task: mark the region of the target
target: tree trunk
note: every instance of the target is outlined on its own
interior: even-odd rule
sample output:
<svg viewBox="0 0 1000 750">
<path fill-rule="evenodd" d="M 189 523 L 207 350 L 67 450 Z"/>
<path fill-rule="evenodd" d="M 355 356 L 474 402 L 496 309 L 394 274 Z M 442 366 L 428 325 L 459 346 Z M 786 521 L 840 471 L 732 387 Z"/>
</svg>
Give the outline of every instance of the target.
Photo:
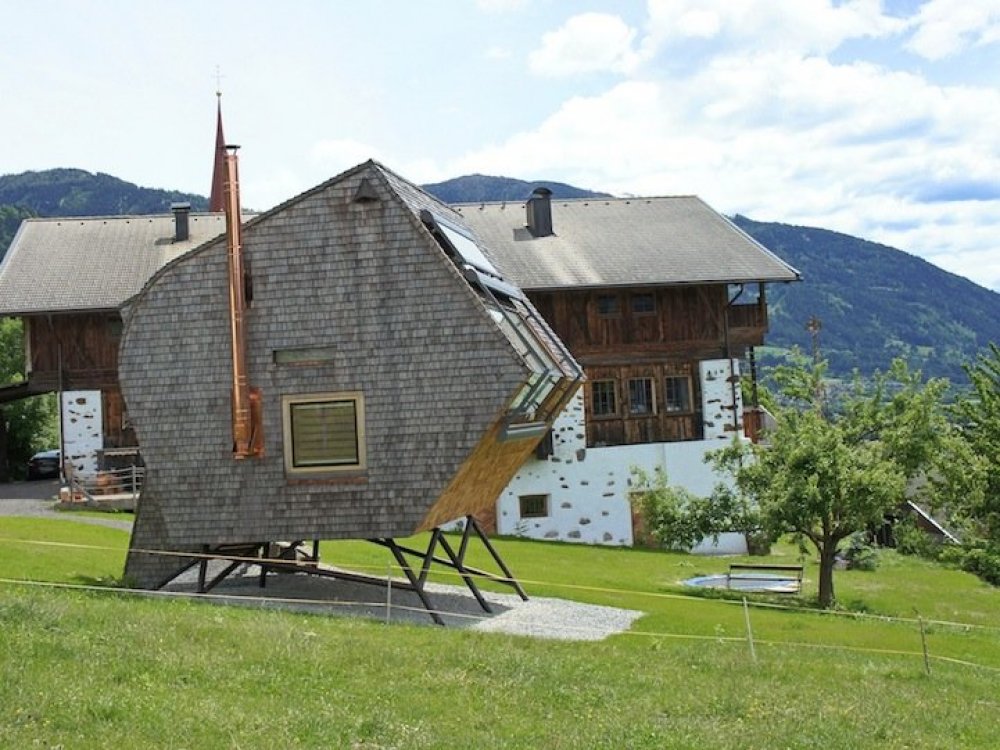
<svg viewBox="0 0 1000 750">
<path fill-rule="evenodd" d="M 831 607 L 835 600 L 833 574 L 836 559 L 837 547 L 836 543 L 827 542 L 820 550 L 819 591 L 818 599 L 820 607 L 827 609 Z"/>
<path fill-rule="evenodd" d="M 0 407 L 0 482 L 9 482 L 10 478 L 9 465 L 7 452 L 8 448 L 8 444 L 6 420 L 6 416 L 3 409 Z"/>
</svg>

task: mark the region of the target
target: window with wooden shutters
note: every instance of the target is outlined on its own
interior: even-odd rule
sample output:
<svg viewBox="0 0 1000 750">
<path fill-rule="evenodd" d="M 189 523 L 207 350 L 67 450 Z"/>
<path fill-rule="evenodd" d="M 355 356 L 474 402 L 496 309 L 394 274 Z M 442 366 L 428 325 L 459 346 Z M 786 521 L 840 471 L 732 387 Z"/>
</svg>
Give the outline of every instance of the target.
<svg viewBox="0 0 1000 750">
<path fill-rule="evenodd" d="M 365 469 L 366 457 L 364 434 L 364 402 L 361 392 L 346 393 L 320 394 L 304 396 L 287 396 L 283 398 L 285 468 L 289 474 L 316 474 L 339 471 Z"/>
</svg>

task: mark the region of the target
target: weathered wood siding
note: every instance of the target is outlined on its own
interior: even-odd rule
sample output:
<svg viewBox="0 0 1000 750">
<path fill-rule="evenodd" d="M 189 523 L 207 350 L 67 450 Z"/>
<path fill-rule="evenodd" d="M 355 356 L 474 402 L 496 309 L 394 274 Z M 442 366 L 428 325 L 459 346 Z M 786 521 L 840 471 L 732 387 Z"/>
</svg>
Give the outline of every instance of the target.
<svg viewBox="0 0 1000 750">
<path fill-rule="evenodd" d="M 702 422 L 698 361 L 727 357 L 727 347 L 732 356 L 740 356 L 747 347 L 761 344 L 768 324 L 765 296 L 751 304 L 736 304 L 727 309 L 728 289 L 724 284 L 653 288 L 574 290 L 530 293 L 533 303 L 584 367 L 588 380 L 585 392 L 587 445 L 600 446 L 702 439 Z M 654 408 L 651 413 L 633 414 L 629 408 L 629 380 L 648 379 L 652 382 Z M 676 412 L 666 408 L 666 381 L 668 377 L 687 377 L 690 407 Z M 617 406 L 613 414 L 594 415 L 592 394 L 595 382 L 614 381 Z"/>
<path fill-rule="evenodd" d="M 471 485 L 466 502 L 452 482 L 464 464 L 468 478 L 503 485 L 510 480 L 512 460 L 482 449 L 482 441 L 528 373 L 471 289 L 405 205 L 390 191 L 380 171 L 367 165 L 302 196 L 245 228 L 243 244 L 253 272 L 253 303 L 246 316 L 249 382 L 263 391 L 264 458 L 235 461 L 232 456 L 226 250 L 221 241 L 186 256 L 157 274 L 135 304 L 122 341 L 121 372 L 123 390 L 148 470 L 132 542 L 133 549 L 197 549 L 199 545 L 285 539 L 397 537 L 419 529 L 447 487 L 454 498 L 444 515 L 459 516 L 477 509 L 486 495 Z M 364 392 L 367 470 L 325 479 L 305 480 L 285 476 L 281 396 L 348 391 Z M 151 585 L 177 565 L 176 560 L 133 552 L 126 569 L 141 585 Z M 322 346 L 325 361 L 277 364 L 275 351 Z M 351 200 L 364 176 L 379 191 L 379 202 L 355 203 Z M 516 449 L 531 451 L 532 440 Z"/>
<path fill-rule="evenodd" d="M 30 358 L 30 380 L 34 390 L 42 391 L 65 390 L 91 390 L 117 385 L 117 370 L 118 348 L 121 331 L 121 319 L 117 312 L 89 313 L 25 316 Z"/>
</svg>

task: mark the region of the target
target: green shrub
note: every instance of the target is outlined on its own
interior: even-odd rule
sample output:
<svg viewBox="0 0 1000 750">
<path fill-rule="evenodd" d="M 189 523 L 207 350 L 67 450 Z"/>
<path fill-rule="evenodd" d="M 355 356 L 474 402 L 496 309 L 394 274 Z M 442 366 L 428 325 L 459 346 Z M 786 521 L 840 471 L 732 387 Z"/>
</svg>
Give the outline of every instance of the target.
<svg viewBox="0 0 1000 750">
<path fill-rule="evenodd" d="M 878 566 L 878 550 L 870 544 L 863 533 L 856 533 L 849 538 L 847 546 L 843 553 L 849 569 L 868 571 L 875 571 Z"/>
<path fill-rule="evenodd" d="M 918 526 L 912 517 L 906 517 L 897 522 L 893 528 L 893 534 L 896 544 L 896 550 L 901 554 L 921 557 L 927 559 L 935 560 L 939 559 L 942 549 L 942 544 L 928 534 Z"/>
<path fill-rule="evenodd" d="M 963 570 L 975 574 L 985 581 L 995 586 L 1000 585 L 1000 546 L 993 545 L 989 546 L 969 546 L 965 548 L 961 565 Z"/>
</svg>

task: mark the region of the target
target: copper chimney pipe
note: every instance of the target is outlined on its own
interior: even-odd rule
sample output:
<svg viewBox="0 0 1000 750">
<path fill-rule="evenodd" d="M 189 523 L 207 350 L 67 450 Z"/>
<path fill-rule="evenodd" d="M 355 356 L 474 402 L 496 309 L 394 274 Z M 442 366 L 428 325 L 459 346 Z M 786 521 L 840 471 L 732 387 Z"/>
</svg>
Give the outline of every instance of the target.
<svg viewBox="0 0 1000 750">
<path fill-rule="evenodd" d="M 261 455 L 262 442 L 260 431 L 260 402 L 259 393 L 253 394 L 248 382 L 246 360 L 246 336 L 244 328 L 244 314 L 247 308 L 245 293 L 244 266 L 241 230 L 241 213 L 239 187 L 237 146 L 226 145 L 224 192 L 229 280 L 230 321 L 232 351 L 232 404 L 233 450 L 234 458 L 239 459 Z M 252 409 L 255 401 L 258 408 Z"/>
</svg>

